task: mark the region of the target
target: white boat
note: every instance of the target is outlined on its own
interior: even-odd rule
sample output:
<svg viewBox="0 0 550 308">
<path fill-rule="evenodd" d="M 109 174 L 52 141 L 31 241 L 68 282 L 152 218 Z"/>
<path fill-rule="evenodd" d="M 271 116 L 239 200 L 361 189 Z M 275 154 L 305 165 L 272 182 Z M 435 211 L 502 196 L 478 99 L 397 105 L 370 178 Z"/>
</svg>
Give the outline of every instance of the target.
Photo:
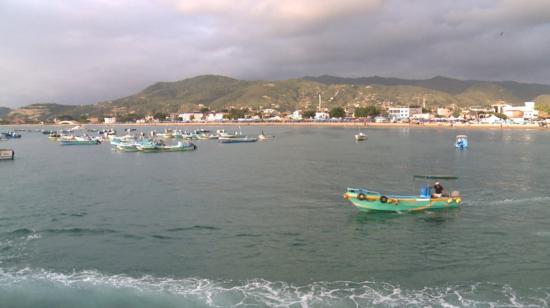
<svg viewBox="0 0 550 308">
<path fill-rule="evenodd" d="M 364 141 L 368 138 L 367 135 L 361 132 L 355 135 L 355 140 L 358 141 Z"/>
<path fill-rule="evenodd" d="M 274 136 L 266 135 L 264 134 L 263 129 L 260 135 L 258 135 L 258 140 L 263 141 L 267 140 L 274 139 Z"/>
<path fill-rule="evenodd" d="M 221 137 L 219 138 L 219 142 L 224 143 L 240 143 L 255 142 L 259 139 L 253 137 L 245 136 L 240 136 L 238 137 L 229 137 L 231 138 L 225 137 Z"/>
<path fill-rule="evenodd" d="M 96 145 L 101 143 L 101 141 L 100 140 L 96 138 L 92 138 L 88 136 L 84 136 L 80 137 L 78 136 L 74 136 L 70 135 L 72 136 L 64 136 L 58 139 L 61 145 Z"/>
<path fill-rule="evenodd" d="M 0 160 L 13 160 L 15 155 L 15 154 L 14 150 L 10 149 L 0 149 Z"/>
</svg>

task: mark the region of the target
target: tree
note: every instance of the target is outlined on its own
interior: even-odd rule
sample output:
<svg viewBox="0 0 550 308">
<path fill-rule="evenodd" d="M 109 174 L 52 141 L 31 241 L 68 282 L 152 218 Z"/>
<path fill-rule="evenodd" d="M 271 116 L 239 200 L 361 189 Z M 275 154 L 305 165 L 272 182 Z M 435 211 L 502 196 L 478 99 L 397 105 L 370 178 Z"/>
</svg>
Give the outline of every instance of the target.
<svg viewBox="0 0 550 308">
<path fill-rule="evenodd" d="M 457 109 L 453 111 L 452 115 L 454 118 L 458 118 L 461 114 L 461 112 Z"/>
<path fill-rule="evenodd" d="M 167 113 L 162 112 L 158 112 L 154 114 L 154 117 L 155 119 L 164 120 L 169 116 Z"/>
<path fill-rule="evenodd" d="M 78 121 L 80 123 L 88 123 L 90 122 L 87 115 L 81 115 Z"/>
<path fill-rule="evenodd" d="M 224 115 L 224 118 L 231 119 L 235 119 L 244 118 L 246 114 L 248 111 L 248 109 L 231 109 L 228 114 Z"/>
<path fill-rule="evenodd" d="M 494 113 L 495 116 L 503 120 L 507 120 L 508 118 L 505 114 L 501 113 Z"/>
<path fill-rule="evenodd" d="M 145 116 L 142 114 L 136 114 L 130 113 L 132 114 L 122 115 L 118 115 L 117 117 L 119 122 L 134 122 L 139 119 L 143 119 Z"/>
<path fill-rule="evenodd" d="M 206 113 L 210 111 L 211 110 L 207 107 L 202 107 L 200 110 L 201 113 Z"/>
<path fill-rule="evenodd" d="M 359 107 L 355 109 L 354 116 L 357 117 L 362 118 L 370 116 L 372 116 L 374 117 L 380 114 L 380 110 L 378 107 L 374 106 L 368 106 L 366 107 Z"/>
<path fill-rule="evenodd" d="M 302 117 L 305 119 L 315 118 L 313 117 L 315 117 L 316 111 L 314 110 L 307 110 L 309 111 L 305 111 L 302 113 Z"/>
<path fill-rule="evenodd" d="M 347 115 L 346 114 L 345 110 L 341 107 L 336 107 L 332 109 L 331 109 L 329 113 L 330 117 L 333 118 L 343 118 Z"/>
<path fill-rule="evenodd" d="M 72 116 L 68 115 L 62 115 L 58 117 L 58 120 L 61 121 L 73 121 L 75 120 Z"/>
</svg>

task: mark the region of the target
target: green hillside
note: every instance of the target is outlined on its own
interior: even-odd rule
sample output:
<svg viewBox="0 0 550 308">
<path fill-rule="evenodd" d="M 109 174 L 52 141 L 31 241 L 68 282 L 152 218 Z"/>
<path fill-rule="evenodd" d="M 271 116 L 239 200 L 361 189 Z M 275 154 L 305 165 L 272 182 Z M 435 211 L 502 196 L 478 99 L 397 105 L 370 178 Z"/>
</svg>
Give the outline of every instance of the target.
<svg viewBox="0 0 550 308">
<path fill-rule="evenodd" d="M 390 102 L 396 105 L 420 105 L 425 103 L 427 107 L 447 106 L 452 104 L 463 107 L 472 106 L 485 106 L 502 101 L 514 104 L 519 104 L 525 101 L 534 100 L 541 106 L 550 106 L 550 86 L 512 82 L 465 81 L 443 77 L 436 77 L 425 80 L 410 80 L 394 78 L 373 77 L 357 78 L 343 78 L 331 76 L 311 77 L 273 81 L 245 81 L 217 75 L 205 75 L 173 82 L 162 82 L 156 83 L 133 95 L 93 105 L 73 106 L 54 104 L 35 104 L 9 111 L 8 120 L 19 122 L 49 120 L 62 117 L 75 119 L 129 114 L 150 115 L 157 113 L 172 113 L 196 110 L 206 107 L 212 110 L 220 110 L 245 107 L 254 110 L 270 108 L 286 111 L 314 109 L 318 104 L 320 94 L 323 108 L 332 108 L 338 106 L 350 108 L 361 106 L 386 104 Z"/>
</svg>

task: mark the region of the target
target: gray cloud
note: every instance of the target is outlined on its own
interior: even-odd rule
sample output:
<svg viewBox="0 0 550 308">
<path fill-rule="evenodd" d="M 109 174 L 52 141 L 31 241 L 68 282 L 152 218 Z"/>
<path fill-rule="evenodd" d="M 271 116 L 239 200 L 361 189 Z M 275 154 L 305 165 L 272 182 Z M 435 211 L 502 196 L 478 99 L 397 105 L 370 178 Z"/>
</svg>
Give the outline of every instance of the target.
<svg viewBox="0 0 550 308">
<path fill-rule="evenodd" d="M 404 0 L 329 0 L 320 2 L 311 0 L 115 0 L 79 0 L 69 1 L 3 0 L 0 7 L 0 105 L 15 106 L 44 101 L 73 104 L 92 103 L 131 94 L 154 82 L 162 80 L 177 80 L 200 74 L 220 74 L 247 79 L 278 79 L 323 74 L 350 76 L 378 75 L 411 78 L 427 78 L 437 75 L 474 79 L 507 80 L 548 83 L 550 64 L 547 53 L 550 48 L 550 3 L 545 0 L 464 0 L 460 1 Z"/>
</svg>

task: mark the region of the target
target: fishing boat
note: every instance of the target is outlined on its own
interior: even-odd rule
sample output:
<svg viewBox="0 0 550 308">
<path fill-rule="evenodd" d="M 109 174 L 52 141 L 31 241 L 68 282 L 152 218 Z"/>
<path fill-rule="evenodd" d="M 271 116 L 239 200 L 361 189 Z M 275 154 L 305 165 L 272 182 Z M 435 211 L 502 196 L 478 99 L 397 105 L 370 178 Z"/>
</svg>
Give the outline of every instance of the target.
<svg viewBox="0 0 550 308">
<path fill-rule="evenodd" d="M 355 140 L 358 141 L 365 141 L 367 139 L 367 135 L 361 132 L 357 134 L 355 134 Z"/>
<path fill-rule="evenodd" d="M 381 211 L 404 212 L 409 212 L 452 208 L 456 208 L 462 201 L 459 191 L 453 191 L 449 194 L 443 194 L 438 197 L 431 194 L 431 189 L 427 182 L 421 185 L 419 195 L 402 195 L 384 194 L 364 188 L 348 188 L 343 197 L 354 205 L 359 211 Z M 459 178 L 453 176 L 431 175 L 415 175 L 413 179 L 423 179 L 427 181 L 434 180 L 455 180 Z"/>
<path fill-rule="evenodd" d="M 147 140 L 136 144 L 137 150 L 150 153 L 157 152 L 169 152 L 190 151 L 198 149 L 193 143 L 187 142 L 183 142 L 179 141 L 176 145 L 167 145 L 163 142 L 159 140 Z"/>
<path fill-rule="evenodd" d="M 64 136 L 58 139 L 58 140 L 61 145 L 96 145 L 101 143 L 101 140 L 97 138 L 92 138 L 88 136 L 81 136 L 83 137 L 75 136 Z"/>
<path fill-rule="evenodd" d="M 173 138 L 174 136 L 174 131 L 171 129 L 165 129 L 163 133 L 159 133 L 156 135 L 160 138 Z"/>
<path fill-rule="evenodd" d="M 255 142 L 259 139 L 253 137 L 245 136 L 240 136 L 238 137 L 219 137 L 219 142 L 224 143 L 244 143 Z"/>
<path fill-rule="evenodd" d="M 4 132 L 0 133 L 5 139 L 16 139 L 21 138 L 21 134 L 19 134 L 13 131 L 9 131 L 11 132 Z"/>
<path fill-rule="evenodd" d="M 51 132 L 48 136 L 49 139 L 52 140 L 56 141 L 63 136 L 58 132 L 54 131 L 55 132 Z"/>
<path fill-rule="evenodd" d="M 116 145 L 116 149 L 121 151 L 128 152 L 137 152 L 138 150 L 137 146 L 140 144 L 136 142 L 121 142 L 117 144 Z"/>
<path fill-rule="evenodd" d="M 11 149 L 0 149 L 0 160 L 14 160 L 15 155 L 15 151 Z"/>
<path fill-rule="evenodd" d="M 468 138 L 466 135 L 458 135 L 456 136 L 455 147 L 459 149 L 463 149 L 468 148 L 469 145 Z"/>
<path fill-rule="evenodd" d="M 258 140 L 262 141 L 274 139 L 274 136 L 266 135 L 265 135 L 263 130 L 262 129 L 261 134 L 258 135 Z"/>
<path fill-rule="evenodd" d="M 179 141 L 176 145 L 163 145 L 158 147 L 160 151 L 169 152 L 189 151 L 192 151 L 197 149 L 196 145 L 190 142 L 183 142 Z"/>
</svg>

